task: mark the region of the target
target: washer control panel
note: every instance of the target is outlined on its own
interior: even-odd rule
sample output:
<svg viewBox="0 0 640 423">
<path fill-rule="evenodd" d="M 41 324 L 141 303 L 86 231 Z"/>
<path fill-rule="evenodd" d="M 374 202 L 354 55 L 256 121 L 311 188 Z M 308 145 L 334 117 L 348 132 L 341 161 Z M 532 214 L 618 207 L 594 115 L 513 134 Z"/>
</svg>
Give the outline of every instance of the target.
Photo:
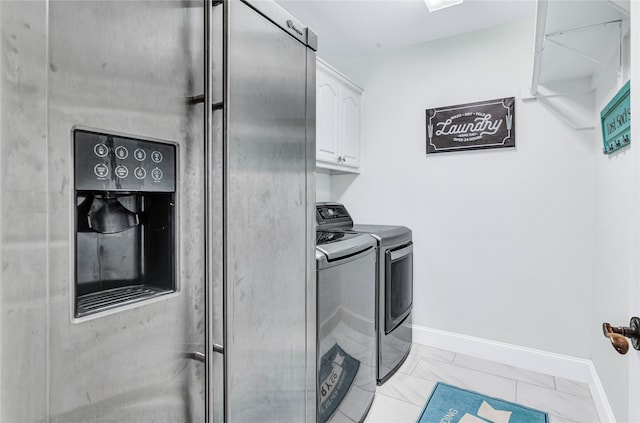
<svg viewBox="0 0 640 423">
<path fill-rule="evenodd" d="M 165 192 L 175 192 L 176 158 L 176 146 L 172 144 L 84 130 L 76 129 L 73 133 L 75 160 L 75 184 L 77 190 L 122 191 Z"/>
<path fill-rule="evenodd" d="M 353 225 L 353 221 L 350 215 L 344 205 L 338 203 L 324 202 L 316 203 L 316 222 L 318 227 L 331 228 L 352 229 Z"/>
</svg>

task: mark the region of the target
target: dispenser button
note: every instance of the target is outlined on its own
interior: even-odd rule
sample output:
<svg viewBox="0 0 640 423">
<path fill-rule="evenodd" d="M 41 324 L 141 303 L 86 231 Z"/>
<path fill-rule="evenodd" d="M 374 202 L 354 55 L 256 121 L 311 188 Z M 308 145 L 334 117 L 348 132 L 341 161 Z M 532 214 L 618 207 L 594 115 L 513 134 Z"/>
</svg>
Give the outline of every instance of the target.
<svg viewBox="0 0 640 423">
<path fill-rule="evenodd" d="M 115 174 L 120 178 L 125 178 L 128 176 L 128 172 L 129 172 L 127 167 L 123 165 L 118 165 L 115 170 Z"/>
<path fill-rule="evenodd" d="M 163 174 L 162 170 L 156 167 L 156 168 L 153 169 L 151 174 L 152 178 L 156 181 L 160 181 L 162 179 L 163 175 Z"/>
<path fill-rule="evenodd" d="M 135 171 L 134 169 L 134 174 L 136 178 L 141 180 L 145 178 L 146 176 L 146 172 L 144 168 L 140 167 L 136 167 Z"/>
<path fill-rule="evenodd" d="M 123 160 L 127 158 L 128 156 L 128 150 L 123 146 L 117 146 L 115 150 L 115 154 L 117 158 Z"/>
<path fill-rule="evenodd" d="M 139 148 L 134 151 L 134 156 L 136 160 L 140 161 L 144 161 L 146 158 L 146 152 L 142 149 Z"/>
<path fill-rule="evenodd" d="M 109 153 L 109 149 L 105 144 L 101 143 L 94 145 L 94 152 L 97 156 L 102 158 L 107 156 Z"/>
<path fill-rule="evenodd" d="M 104 178 L 108 175 L 109 171 L 109 169 L 106 165 L 101 163 L 102 164 L 97 164 L 94 168 L 94 172 L 98 178 Z"/>
<path fill-rule="evenodd" d="M 163 160 L 163 156 L 162 155 L 159 151 L 156 150 L 151 153 L 151 157 L 152 159 L 155 163 L 159 163 Z"/>
</svg>

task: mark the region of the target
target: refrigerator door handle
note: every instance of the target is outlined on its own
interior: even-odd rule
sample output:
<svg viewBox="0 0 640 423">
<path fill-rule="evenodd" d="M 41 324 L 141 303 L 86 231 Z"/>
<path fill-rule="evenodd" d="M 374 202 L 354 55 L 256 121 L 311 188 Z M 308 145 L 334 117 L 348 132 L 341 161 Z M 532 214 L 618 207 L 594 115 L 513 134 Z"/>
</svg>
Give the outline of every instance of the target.
<svg viewBox="0 0 640 423">
<path fill-rule="evenodd" d="M 224 75 L 226 14 L 227 4 L 220 0 L 205 0 L 204 27 L 204 61 L 204 80 L 203 109 L 205 126 L 204 130 L 205 190 L 205 308 L 206 317 L 205 321 L 206 413 L 206 423 L 226 423 L 225 376 L 225 359 L 223 355 L 224 329 L 223 249 L 222 233 L 223 223 L 223 150 L 225 91 Z"/>
<path fill-rule="evenodd" d="M 190 359 L 204 363 L 206 362 L 206 355 L 200 352 L 187 352 L 189 353 L 185 353 L 186 358 Z"/>
</svg>

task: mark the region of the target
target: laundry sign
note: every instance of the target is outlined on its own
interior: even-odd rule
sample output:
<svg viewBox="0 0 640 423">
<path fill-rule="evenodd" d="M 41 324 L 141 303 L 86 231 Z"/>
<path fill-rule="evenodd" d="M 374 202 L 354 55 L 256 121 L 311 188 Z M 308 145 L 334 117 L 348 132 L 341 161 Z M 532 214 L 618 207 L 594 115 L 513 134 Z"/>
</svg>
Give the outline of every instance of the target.
<svg viewBox="0 0 640 423">
<path fill-rule="evenodd" d="M 426 154 L 478 149 L 515 147 L 514 109 L 515 97 L 505 98 L 445 107 L 429 109 L 426 110 L 426 150 Z"/>
</svg>

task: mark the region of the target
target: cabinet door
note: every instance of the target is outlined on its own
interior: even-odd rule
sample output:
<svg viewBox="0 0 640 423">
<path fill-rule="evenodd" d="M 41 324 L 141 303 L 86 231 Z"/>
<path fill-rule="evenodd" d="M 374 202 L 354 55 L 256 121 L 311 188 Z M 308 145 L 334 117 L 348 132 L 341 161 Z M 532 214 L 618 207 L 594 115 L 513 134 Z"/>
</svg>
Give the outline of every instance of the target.
<svg viewBox="0 0 640 423">
<path fill-rule="evenodd" d="M 337 81 L 318 66 L 316 77 L 317 84 L 316 101 L 317 114 L 316 131 L 316 160 L 333 164 L 337 164 L 338 160 L 338 142 L 340 135 L 340 121 L 339 117 L 340 103 L 340 87 Z"/>
<path fill-rule="evenodd" d="M 341 114 L 343 123 L 342 128 L 340 152 L 342 159 L 342 165 L 357 168 L 360 166 L 361 147 L 361 104 L 361 94 L 348 86 L 344 85 L 341 91 Z"/>
</svg>

